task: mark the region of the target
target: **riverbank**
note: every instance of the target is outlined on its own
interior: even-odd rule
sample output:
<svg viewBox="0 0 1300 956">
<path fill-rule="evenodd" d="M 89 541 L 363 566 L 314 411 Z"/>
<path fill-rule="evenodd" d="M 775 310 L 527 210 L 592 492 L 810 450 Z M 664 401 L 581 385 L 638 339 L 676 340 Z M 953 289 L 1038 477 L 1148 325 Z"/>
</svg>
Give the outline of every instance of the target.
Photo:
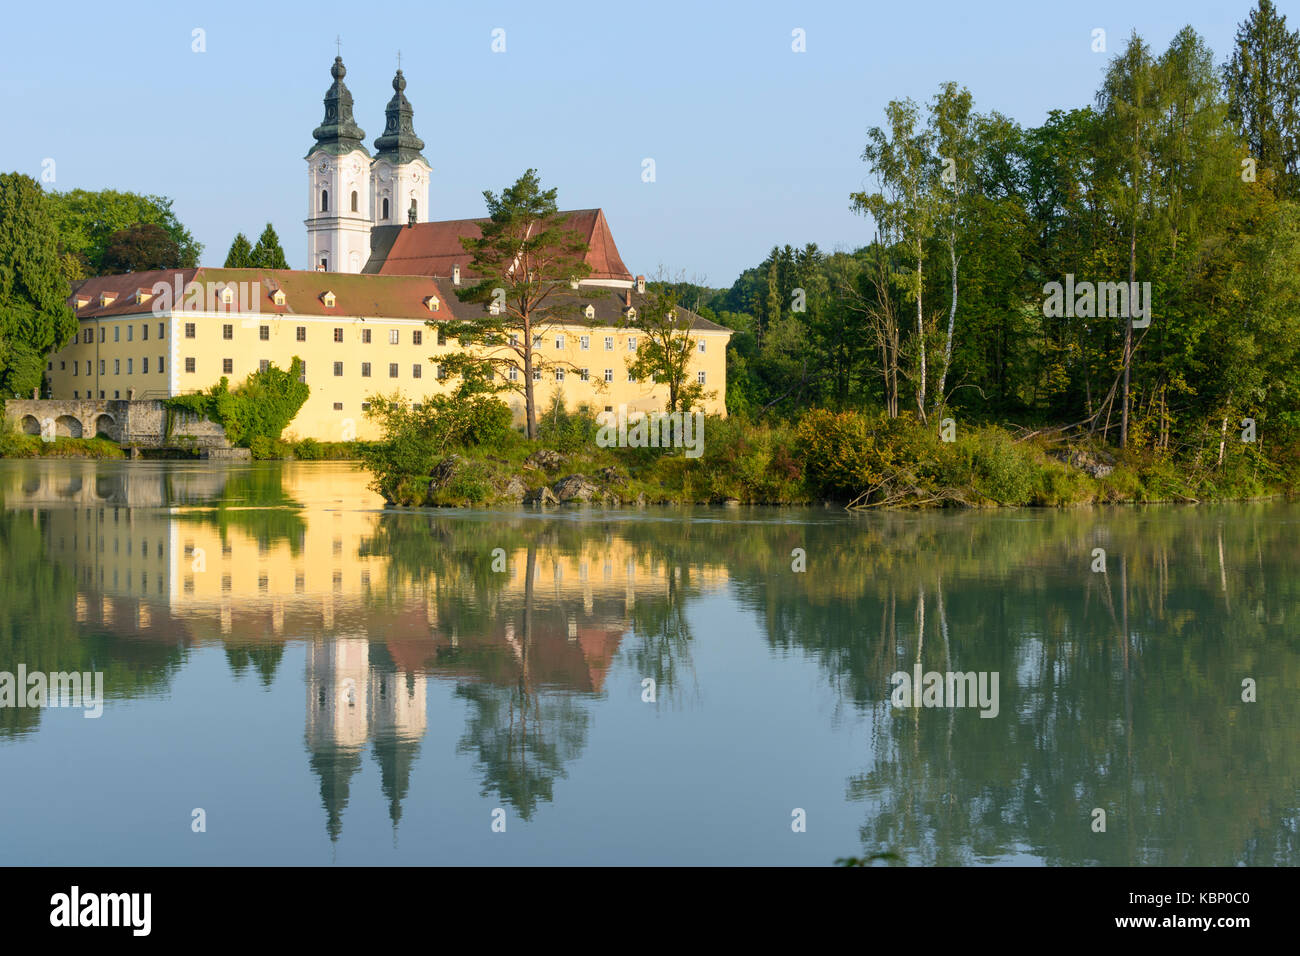
<svg viewBox="0 0 1300 956">
<path fill-rule="evenodd" d="M 889 419 L 860 414 L 813 411 L 796 423 L 759 423 L 708 417 L 700 457 L 687 458 L 681 449 L 600 447 L 593 423 L 575 414 L 543 422 L 538 441 L 529 441 L 512 432 L 481 443 L 463 442 L 427 448 L 402 432 L 369 447 L 362 456 L 376 490 L 390 505 L 409 507 L 490 507 L 496 505 L 585 503 L 612 506 L 663 504 L 840 505 L 854 508 L 1043 507 L 1121 503 L 1243 501 L 1288 496 L 1298 488 L 1293 475 L 1246 444 L 1226 450 L 1222 464 L 1142 450 L 1123 451 L 1081 438 L 1073 441 L 1021 435 L 994 425 L 957 427 L 946 433 L 906 416 Z"/>
</svg>

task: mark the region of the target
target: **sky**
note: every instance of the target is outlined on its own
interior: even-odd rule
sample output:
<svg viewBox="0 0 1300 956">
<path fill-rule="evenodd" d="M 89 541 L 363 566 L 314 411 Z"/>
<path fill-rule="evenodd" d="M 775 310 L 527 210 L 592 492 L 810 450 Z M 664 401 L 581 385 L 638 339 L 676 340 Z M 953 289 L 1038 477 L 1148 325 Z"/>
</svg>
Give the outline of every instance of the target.
<svg viewBox="0 0 1300 956">
<path fill-rule="evenodd" d="M 430 219 L 484 216 L 483 190 L 498 192 L 532 166 L 566 209 L 602 207 L 628 269 L 726 287 L 776 245 L 816 243 L 825 250 L 857 248 L 870 240 L 870 222 L 851 211 L 848 196 L 873 183 L 861 156 L 868 128 L 882 123 L 890 99 L 929 100 L 945 80 L 969 87 L 978 111 L 999 111 L 1024 125 L 1039 125 L 1051 109 L 1090 105 L 1106 65 L 1134 29 L 1159 53 L 1183 25 L 1193 26 L 1222 62 L 1255 0 L 1127 0 L 1123 2 L 724 2 L 584 3 L 565 0 L 465 3 L 337 2 L 106 3 L 8 4 L 0 37 L 0 170 L 55 177 L 48 189 L 118 189 L 172 197 L 178 217 L 206 247 L 200 264 L 220 266 L 237 231 L 254 241 L 268 220 L 276 227 L 292 268 L 306 268 L 306 154 L 313 144 L 338 40 L 368 150 L 381 132 L 399 50 L 415 124 L 431 164 Z M 1300 2 L 1280 2 L 1289 25 L 1300 25 Z M 1105 30 L 1106 53 L 1093 52 L 1095 29 Z M 491 49 L 497 30 L 504 30 L 504 52 Z M 804 52 L 795 52 L 795 30 L 802 30 Z M 206 50 L 195 53 L 197 29 Z"/>
</svg>

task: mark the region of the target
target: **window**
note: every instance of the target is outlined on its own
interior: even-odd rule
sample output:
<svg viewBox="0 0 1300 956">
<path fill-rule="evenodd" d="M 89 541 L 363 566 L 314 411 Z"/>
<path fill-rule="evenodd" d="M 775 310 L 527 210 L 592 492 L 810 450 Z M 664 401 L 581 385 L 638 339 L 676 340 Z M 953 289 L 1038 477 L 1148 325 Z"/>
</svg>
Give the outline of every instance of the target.
<svg viewBox="0 0 1300 956">
<path fill-rule="evenodd" d="M 702 339 L 698 344 L 698 349 L 700 353 L 704 353 L 706 350 L 706 344 Z"/>
<path fill-rule="evenodd" d="M 233 324 L 223 324 L 222 329 L 222 336 L 223 340 L 233 340 Z"/>
<path fill-rule="evenodd" d="M 556 381 L 564 381 L 565 377 L 565 370 L 562 368 L 556 368 L 554 373 L 554 377 Z"/>
<path fill-rule="evenodd" d="M 99 329 L 99 343 L 105 343 L 106 330 L 102 325 Z M 160 322 L 160 332 L 159 337 L 162 338 L 162 325 Z"/>
<path fill-rule="evenodd" d="M 361 407 L 362 411 L 368 411 L 371 406 L 369 402 L 362 402 Z"/>
<path fill-rule="evenodd" d="M 634 383 L 638 381 L 635 376 L 631 370 L 629 370 L 627 380 L 630 383 Z"/>
<path fill-rule="evenodd" d="M 584 316 L 589 320 L 593 320 L 595 317 L 595 311 L 594 306 L 588 304 L 584 310 Z"/>
<path fill-rule="evenodd" d="M 99 363 L 99 374 L 104 376 L 106 365 L 106 360 L 100 358 Z"/>
<path fill-rule="evenodd" d="M 584 351 L 589 350 L 590 346 L 590 336 L 580 336 L 580 349 Z"/>
<path fill-rule="evenodd" d="M 120 326 L 114 326 L 114 342 L 120 341 Z"/>
<path fill-rule="evenodd" d="M 74 398 L 78 398 L 80 393 L 76 390 L 74 390 Z"/>
<path fill-rule="evenodd" d="M 148 340 L 149 336 L 149 328 L 148 323 L 142 323 L 142 340 Z"/>
<path fill-rule="evenodd" d="M 438 380 L 443 380 L 448 376 L 444 368 L 441 364 L 435 364 L 435 375 Z M 489 374 L 492 370 L 489 368 Z"/>
<path fill-rule="evenodd" d="M 400 338 L 400 332 L 396 328 L 389 331 L 388 339 L 390 344 L 395 345 L 399 344 Z"/>
<path fill-rule="evenodd" d="M 705 371 L 700 370 L 697 374 L 697 378 L 698 384 L 702 385 L 706 384 L 706 375 Z"/>
<path fill-rule="evenodd" d="M 114 394 L 115 399 L 119 399 L 120 397 L 120 391 L 115 389 Z"/>
<path fill-rule="evenodd" d="M 228 375 L 233 374 L 233 358 L 224 358 L 222 361 L 222 370 L 223 374 Z"/>
<path fill-rule="evenodd" d="M 422 366 L 419 364 L 414 364 L 412 367 L 412 377 L 418 379 L 422 377 Z"/>
<path fill-rule="evenodd" d="M 514 333 L 510 333 L 508 341 L 509 341 L 509 345 L 513 347 L 518 345 L 518 335 Z"/>
<path fill-rule="evenodd" d="M 185 357 L 185 373 L 194 373 L 196 370 L 196 361 L 194 357 Z"/>
<path fill-rule="evenodd" d="M 66 368 L 66 362 L 61 360 L 60 365 L 61 370 L 65 370 Z"/>
<path fill-rule="evenodd" d="M 422 345 L 422 330 L 414 330 L 412 333 L 412 343 L 415 345 Z"/>
<path fill-rule="evenodd" d="M 362 377 L 371 377 L 371 363 L 367 362 L 363 362 L 361 365 L 361 373 Z"/>
<path fill-rule="evenodd" d="M 607 383 L 612 383 L 614 379 L 614 374 L 613 369 L 608 368 L 604 370 L 604 381 Z"/>
<path fill-rule="evenodd" d="M 398 377 L 399 371 L 399 367 L 398 363 L 389 363 L 389 377 L 394 378 Z"/>
<path fill-rule="evenodd" d="M 339 327 L 335 327 L 333 330 L 333 341 L 337 343 L 341 343 L 344 341 L 343 328 Z"/>
<path fill-rule="evenodd" d="M 269 341 L 269 325 L 259 325 L 259 340 L 264 341 Z"/>
<path fill-rule="evenodd" d="M 533 368 L 533 381 L 541 381 L 541 368 Z"/>
<path fill-rule="evenodd" d="M 614 337 L 610 336 L 604 337 L 604 347 L 606 351 L 612 351 L 614 348 Z"/>
<path fill-rule="evenodd" d="M 147 356 L 142 359 L 142 373 L 146 375 L 149 371 L 149 360 Z"/>
<path fill-rule="evenodd" d="M 161 341 L 161 339 L 165 338 L 165 324 L 162 322 L 158 322 L 158 337 Z M 102 335 L 101 340 L 102 342 Z"/>
<path fill-rule="evenodd" d="M 114 374 L 116 375 L 120 374 L 120 359 L 114 359 Z"/>
<path fill-rule="evenodd" d="M 134 325 L 127 325 L 127 342 L 133 341 Z"/>
<path fill-rule="evenodd" d="M 583 368 L 579 370 L 580 381 L 587 382 L 590 380 L 589 372 L 589 368 Z"/>
<path fill-rule="evenodd" d="M 356 190 L 352 191 L 350 199 L 351 203 L 351 212 L 358 212 L 358 194 Z"/>
<path fill-rule="evenodd" d="M 101 389 L 99 392 L 99 397 L 101 400 L 105 398 L 105 392 Z"/>
<path fill-rule="evenodd" d="M 363 344 L 371 344 L 371 333 L 372 329 L 366 329 L 362 329 L 361 336 L 361 340 Z"/>
<path fill-rule="evenodd" d="M 334 376 L 338 377 L 343 375 L 343 362 L 339 361 L 333 362 L 333 372 Z"/>
<path fill-rule="evenodd" d="M 164 357 L 159 355 L 158 360 L 158 374 L 164 374 L 165 372 Z"/>
<path fill-rule="evenodd" d="M 510 381 L 517 381 L 519 376 L 518 373 L 519 371 L 517 367 L 511 366 L 508 371 L 508 376 L 507 376 Z"/>
<path fill-rule="evenodd" d="M 332 407 L 334 411 L 343 411 L 343 402 L 334 402 Z"/>
<path fill-rule="evenodd" d="M 127 375 L 133 374 L 133 358 L 128 357 L 127 362 Z"/>
<path fill-rule="evenodd" d="M 532 346 L 534 349 L 538 349 L 542 347 L 542 337 L 539 335 L 533 335 Z"/>
<path fill-rule="evenodd" d="M 80 334 L 80 341 L 84 344 L 88 344 L 91 342 L 92 330 L 86 329 Z"/>
<path fill-rule="evenodd" d="M 79 374 L 79 362 L 74 361 L 72 370 L 75 377 Z"/>
<path fill-rule="evenodd" d="M 627 347 L 629 351 L 636 351 L 637 345 L 637 339 L 634 335 L 627 338 Z"/>
<path fill-rule="evenodd" d="M 389 199 L 384 197 L 382 205 L 382 219 L 386 221 L 389 217 Z"/>
<path fill-rule="evenodd" d="M 195 323 L 185 323 L 185 338 L 191 339 L 195 338 Z M 129 341 L 129 334 L 128 339 Z"/>
<path fill-rule="evenodd" d="M 563 350 L 565 347 L 565 337 L 562 333 L 556 336 L 555 343 L 555 348 L 558 350 Z"/>
<path fill-rule="evenodd" d="M 266 372 L 269 367 L 269 360 L 261 359 L 259 362 L 259 372 Z"/>
<path fill-rule="evenodd" d="M 302 342 L 306 340 L 306 326 L 296 326 L 296 341 Z"/>
<path fill-rule="evenodd" d="M 275 306 L 284 306 L 286 302 L 286 297 L 284 291 L 281 289 L 276 289 L 272 296 L 272 301 Z"/>
<path fill-rule="evenodd" d="M 328 190 L 322 190 L 321 195 L 321 200 L 320 211 L 327 212 L 329 207 L 328 204 Z"/>
</svg>

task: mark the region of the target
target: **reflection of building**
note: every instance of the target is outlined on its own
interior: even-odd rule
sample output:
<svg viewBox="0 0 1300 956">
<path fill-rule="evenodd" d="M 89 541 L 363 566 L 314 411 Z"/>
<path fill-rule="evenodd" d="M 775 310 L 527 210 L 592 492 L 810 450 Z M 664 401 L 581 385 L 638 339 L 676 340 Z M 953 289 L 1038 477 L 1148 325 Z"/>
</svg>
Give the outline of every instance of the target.
<svg viewBox="0 0 1300 956">
<path fill-rule="evenodd" d="M 394 826 L 398 822 L 425 727 L 429 678 L 514 691 L 601 694 L 638 604 L 654 602 L 668 592 L 670 568 L 611 533 L 580 537 L 564 546 L 521 546 L 506 553 L 506 572 L 491 577 L 488 590 L 464 566 L 450 561 L 438 572 L 409 577 L 376 542 L 394 522 L 428 522 L 428 515 L 383 515 L 365 474 L 346 464 L 222 466 L 65 460 L 0 464 L 0 497 L 9 511 L 29 512 L 42 529 L 48 557 L 76 574 L 76 620 L 129 638 L 181 647 L 212 644 L 248 651 L 300 640 L 306 644 L 306 743 L 333 838 L 339 836 L 352 782 L 370 746 Z M 726 579 L 720 568 L 691 568 L 694 586 L 713 587 Z M 279 657 L 266 655 L 268 684 Z"/>
</svg>

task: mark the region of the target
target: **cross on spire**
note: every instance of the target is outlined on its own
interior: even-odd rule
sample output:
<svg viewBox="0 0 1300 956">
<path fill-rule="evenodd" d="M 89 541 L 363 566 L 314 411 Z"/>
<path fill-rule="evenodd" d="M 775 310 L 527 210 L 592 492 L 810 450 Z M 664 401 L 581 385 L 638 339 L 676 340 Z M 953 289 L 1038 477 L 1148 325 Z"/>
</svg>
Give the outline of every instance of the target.
<svg viewBox="0 0 1300 956">
<path fill-rule="evenodd" d="M 341 36 L 336 34 L 336 49 L 337 55 L 341 56 Z"/>
<path fill-rule="evenodd" d="M 401 66 L 401 53 L 399 49 L 397 52 L 397 67 L 400 72 Z"/>
</svg>

